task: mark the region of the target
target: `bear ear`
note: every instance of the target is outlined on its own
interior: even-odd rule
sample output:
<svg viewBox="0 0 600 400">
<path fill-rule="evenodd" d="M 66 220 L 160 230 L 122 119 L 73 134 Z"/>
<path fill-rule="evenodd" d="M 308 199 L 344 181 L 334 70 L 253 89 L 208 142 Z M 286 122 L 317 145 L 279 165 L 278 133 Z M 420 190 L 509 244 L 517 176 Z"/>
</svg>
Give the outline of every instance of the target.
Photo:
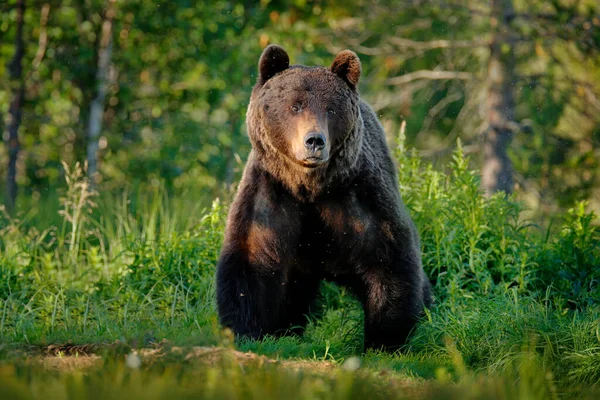
<svg viewBox="0 0 600 400">
<path fill-rule="evenodd" d="M 344 50 L 339 52 L 333 62 L 330 68 L 331 71 L 346 81 L 351 88 L 355 89 L 358 83 L 361 73 L 361 64 L 359 58 L 355 53 L 349 50 Z"/>
<path fill-rule="evenodd" d="M 259 61 L 259 83 L 264 83 L 265 82 L 276 74 L 288 68 L 289 66 L 289 56 L 283 48 L 277 45 L 269 45 L 264 50 Z"/>
</svg>

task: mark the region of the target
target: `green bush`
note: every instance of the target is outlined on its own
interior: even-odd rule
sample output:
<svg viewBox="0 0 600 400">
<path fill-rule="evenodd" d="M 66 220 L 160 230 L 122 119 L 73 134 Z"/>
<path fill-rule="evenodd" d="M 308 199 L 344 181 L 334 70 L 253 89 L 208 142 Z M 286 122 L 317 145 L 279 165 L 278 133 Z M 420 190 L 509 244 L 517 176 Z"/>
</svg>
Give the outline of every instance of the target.
<svg viewBox="0 0 600 400">
<path fill-rule="evenodd" d="M 452 304 L 475 297 L 504 294 L 516 289 L 518 293 L 545 296 L 547 291 L 557 308 L 568 304 L 579 308 L 596 304 L 600 298 L 599 274 L 600 260 L 600 232 L 597 227 L 598 221 L 594 213 L 585 213 L 585 203 L 579 203 L 564 216 L 557 217 L 563 223 L 557 235 L 545 234 L 540 227 L 522 218 L 523 206 L 513 197 L 500 193 L 488 198 L 483 195 L 477 173 L 469 168 L 469 160 L 465 157 L 459 141 L 447 173 L 425 166 L 415 152 L 399 151 L 400 185 L 404 200 L 411 211 L 421 235 L 424 267 L 435 285 L 436 293 L 441 301 Z"/>
<path fill-rule="evenodd" d="M 520 219 L 521 205 L 511 197 L 499 194 L 487 199 L 480 188 L 479 178 L 475 172 L 469 169 L 468 160 L 464 155 L 459 141 L 448 173 L 434 170 L 431 166 L 424 167 L 417 153 L 399 152 L 400 184 L 404 200 L 411 211 L 420 232 L 423 251 L 423 263 L 427 273 L 435 284 L 436 292 L 440 300 L 455 303 L 474 296 L 485 296 L 501 293 L 514 286 L 522 293 L 534 286 L 532 274 L 537 266 L 532 256 L 532 242 L 527 230 L 528 224 Z"/>
<path fill-rule="evenodd" d="M 600 232 L 596 215 L 585 211 L 586 202 L 578 202 L 563 219 L 563 223 L 559 230 L 559 234 L 554 239 L 550 240 L 541 247 L 538 257 L 541 267 L 538 271 L 541 287 L 549 287 L 558 303 L 565 307 L 583 309 L 589 306 L 598 305 L 600 298 Z"/>
</svg>

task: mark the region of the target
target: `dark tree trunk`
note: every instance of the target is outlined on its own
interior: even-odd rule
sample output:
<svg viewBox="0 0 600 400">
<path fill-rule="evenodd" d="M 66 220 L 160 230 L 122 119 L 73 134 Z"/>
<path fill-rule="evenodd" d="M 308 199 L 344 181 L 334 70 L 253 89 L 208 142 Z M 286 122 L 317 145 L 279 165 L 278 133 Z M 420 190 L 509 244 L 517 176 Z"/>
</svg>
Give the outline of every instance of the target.
<svg viewBox="0 0 600 400">
<path fill-rule="evenodd" d="M 14 56 L 8 67 L 10 75 L 12 91 L 12 98 L 9 109 L 9 119 L 7 128 L 8 136 L 7 144 L 8 152 L 7 184 L 6 188 L 7 198 L 7 205 L 9 212 L 13 212 L 15 207 L 17 192 L 16 173 L 17 175 L 17 161 L 20 148 L 18 132 L 22 117 L 22 110 L 24 99 L 24 85 L 22 63 L 24 52 L 23 30 L 25 7 L 25 0 L 17 0 L 17 20 L 15 42 L 15 51 Z"/>
<path fill-rule="evenodd" d="M 98 62 L 96 76 L 96 95 L 90 105 L 90 112 L 87 136 L 87 154 L 88 174 L 92 186 L 95 186 L 96 181 L 98 158 L 99 136 L 101 131 L 105 100 L 107 89 L 107 83 L 112 50 L 112 41 L 113 21 L 115 13 L 114 4 L 116 0 L 108 0 L 108 6 L 106 12 L 106 16 L 102 26 L 101 34 L 98 51 Z"/>
<path fill-rule="evenodd" d="M 486 112 L 487 130 L 484 135 L 482 146 L 483 163 L 482 168 L 482 182 L 483 186 L 488 196 L 500 190 L 510 194 L 513 189 L 513 173 L 512 164 L 507 153 L 512 138 L 514 122 L 514 103 L 513 92 L 515 59 L 510 36 L 510 25 L 514 15 L 512 0 L 491 0 L 492 12 L 491 26 L 493 31 L 491 43 L 487 77 L 487 97 Z"/>
</svg>

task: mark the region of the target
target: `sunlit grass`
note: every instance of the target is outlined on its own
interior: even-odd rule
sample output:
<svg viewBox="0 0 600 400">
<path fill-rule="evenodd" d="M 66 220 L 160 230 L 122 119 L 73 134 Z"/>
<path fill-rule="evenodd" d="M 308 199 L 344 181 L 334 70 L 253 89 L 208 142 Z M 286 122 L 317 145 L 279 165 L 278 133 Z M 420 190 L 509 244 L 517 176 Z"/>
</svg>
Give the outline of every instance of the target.
<svg viewBox="0 0 600 400">
<path fill-rule="evenodd" d="M 469 372 L 457 350 L 448 365 L 434 367 L 418 360 L 411 360 L 405 357 L 375 354 L 326 368 L 319 368 L 315 362 L 285 363 L 259 357 L 247 357 L 240 353 L 224 351 L 209 360 L 206 352 L 200 353 L 185 348 L 162 355 L 139 355 L 131 350 L 107 352 L 93 363 L 77 361 L 77 357 L 60 356 L 53 360 L 47 359 L 44 364 L 37 358 L 7 359 L 0 364 L 0 396 L 7 399 L 110 398 L 179 399 L 199 397 L 213 399 L 247 398 L 268 399 L 312 399 L 316 398 L 365 399 L 447 398 L 484 399 L 556 399 L 573 395 L 577 389 L 578 398 L 593 398 L 598 394 L 591 389 L 571 388 L 562 390 L 556 386 L 552 374 L 546 373 L 534 354 L 525 352 L 501 374 L 485 374 Z M 400 373 L 389 368 L 392 364 L 403 365 Z"/>
<path fill-rule="evenodd" d="M 119 342 L 129 349 L 153 346 L 165 339 L 177 346 L 224 346 L 224 337 L 217 320 L 214 291 L 214 272 L 221 244 L 227 206 L 225 201 L 209 201 L 194 193 L 174 195 L 159 186 L 97 194 L 87 188 L 84 173 L 76 168 L 66 170 L 69 185 L 45 206 L 32 200 L 32 209 L 15 218 L 0 215 L 0 359 L 5 359 L 0 380 L 31 397 L 45 385 L 59 393 L 71 391 L 117 397 L 144 396 L 148 398 L 165 398 L 168 386 L 179 385 L 173 396 L 185 396 L 201 392 L 212 398 L 290 395 L 294 398 L 334 397 L 355 398 L 372 392 L 383 398 L 403 398 L 409 395 L 396 387 L 402 379 L 419 386 L 419 394 L 446 397 L 473 395 L 471 398 L 540 398 L 600 384 L 600 314 L 597 275 L 600 246 L 596 215 L 585 212 L 584 204 L 577 205 L 550 234 L 521 218 L 521 204 L 500 195 L 487 199 L 480 193 L 478 180 L 459 148 L 445 173 L 423 165 L 417 155 L 399 155 L 403 196 L 421 232 L 424 266 L 435 285 L 436 305 L 430 309 L 402 354 L 369 353 L 362 356 L 363 316 L 359 302 L 345 289 L 328 283 L 322 285 L 318 313 L 311 315 L 304 336 L 268 337 L 261 341 L 238 340 L 237 349 L 262 354 L 274 359 L 328 363 L 341 372 L 325 377 L 264 367 L 235 370 L 240 367 L 190 369 L 175 358 L 170 364 L 146 365 L 134 372 L 122 365 L 123 353 L 78 384 L 75 375 L 57 377 L 18 363 L 8 354 L 16 350 L 43 349 L 50 344 L 95 345 L 98 350 Z M 342 368 L 346 360 L 360 355 L 360 379 Z M 187 376 L 193 373 L 205 374 L 202 383 Z M 97 387 L 113 382 L 114 393 Z M 222 380 L 236 383 L 219 389 Z M 395 377 L 392 385 L 386 380 L 387 375 Z"/>
</svg>

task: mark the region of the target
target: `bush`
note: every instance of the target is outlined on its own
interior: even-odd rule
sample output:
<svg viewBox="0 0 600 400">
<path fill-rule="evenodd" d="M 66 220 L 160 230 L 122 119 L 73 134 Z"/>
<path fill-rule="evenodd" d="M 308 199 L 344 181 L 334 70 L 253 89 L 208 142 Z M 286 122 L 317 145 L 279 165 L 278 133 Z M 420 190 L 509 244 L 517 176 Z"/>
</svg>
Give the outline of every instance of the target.
<svg viewBox="0 0 600 400">
<path fill-rule="evenodd" d="M 600 233 L 594 224 L 598 223 L 594 213 L 585 213 L 585 203 L 579 203 L 564 216 L 558 218 L 564 220 L 558 235 L 543 234 L 541 228 L 521 217 L 523 206 L 514 197 L 499 193 L 489 198 L 484 196 L 477 173 L 469 168 L 469 160 L 465 157 L 459 141 L 447 173 L 435 170 L 429 165 L 425 167 L 416 152 L 399 151 L 400 185 L 404 200 L 411 211 L 421 235 L 424 268 L 433 282 L 439 301 L 456 304 L 465 299 L 506 294 L 514 289 L 519 293 L 546 296 L 547 290 L 556 307 L 568 305 L 581 307 L 597 303 L 600 296 L 598 281 L 598 268 L 600 264 Z"/>
<path fill-rule="evenodd" d="M 538 256 L 538 261 L 542 267 L 537 270 L 541 288 L 549 287 L 558 304 L 564 307 L 584 309 L 589 306 L 598 305 L 600 298 L 600 234 L 595 213 L 585 213 L 586 202 L 578 202 L 574 208 L 570 209 L 564 218 L 557 237 L 545 243 Z"/>
</svg>

